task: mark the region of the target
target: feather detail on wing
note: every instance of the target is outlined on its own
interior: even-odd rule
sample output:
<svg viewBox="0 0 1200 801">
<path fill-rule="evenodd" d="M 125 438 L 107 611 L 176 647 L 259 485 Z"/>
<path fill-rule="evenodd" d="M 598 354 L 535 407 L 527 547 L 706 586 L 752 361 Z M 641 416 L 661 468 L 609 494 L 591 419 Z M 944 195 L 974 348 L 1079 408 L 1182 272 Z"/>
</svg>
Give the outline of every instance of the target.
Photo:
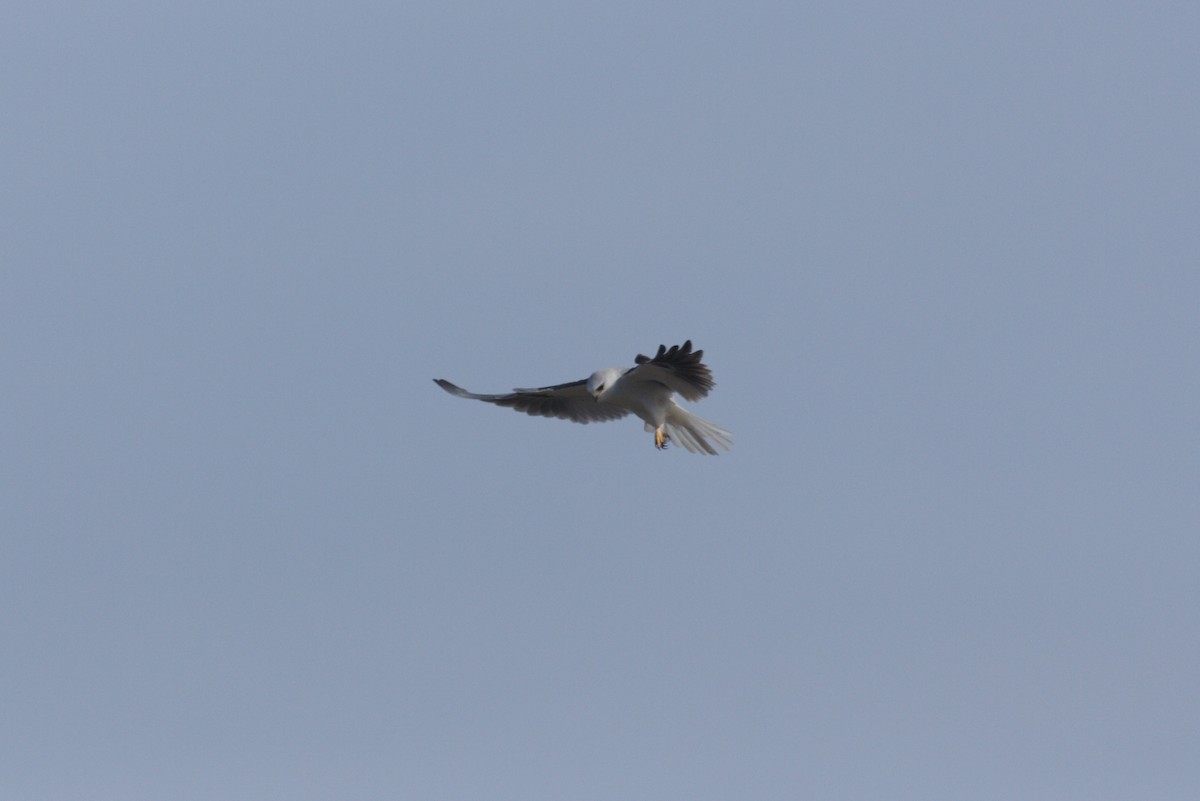
<svg viewBox="0 0 1200 801">
<path fill-rule="evenodd" d="M 703 350 L 692 351 L 692 342 L 688 340 L 681 346 L 673 346 L 668 350 L 665 345 L 660 345 L 657 354 L 652 358 L 640 354 L 635 357 L 636 366 L 623 375 L 624 380 L 653 381 L 661 383 L 688 401 L 697 401 L 707 396 L 715 384 L 710 369 L 701 362 Z"/>
<path fill-rule="evenodd" d="M 463 398 L 478 400 L 509 408 L 534 416 L 555 417 L 583 424 L 618 419 L 629 414 L 629 410 L 595 400 L 587 391 L 586 380 L 533 389 L 519 389 L 507 394 L 476 394 L 463 389 L 444 379 L 435 379 L 435 383 L 450 394 Z"/>
</svg>

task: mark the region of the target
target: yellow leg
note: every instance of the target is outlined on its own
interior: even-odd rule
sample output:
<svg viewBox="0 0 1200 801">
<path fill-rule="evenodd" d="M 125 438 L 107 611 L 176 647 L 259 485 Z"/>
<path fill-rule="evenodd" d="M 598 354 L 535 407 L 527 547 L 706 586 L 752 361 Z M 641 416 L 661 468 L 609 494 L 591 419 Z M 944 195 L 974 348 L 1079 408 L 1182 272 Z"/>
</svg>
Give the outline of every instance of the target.
<svg viewBox="0 0 1200 801">
<path fill-rule="evenodd" d="M 659 449 L 665 449 L 670 438 L 664 433 L 662 426 L 655 428 L 655 446 Z"/>
</svg>

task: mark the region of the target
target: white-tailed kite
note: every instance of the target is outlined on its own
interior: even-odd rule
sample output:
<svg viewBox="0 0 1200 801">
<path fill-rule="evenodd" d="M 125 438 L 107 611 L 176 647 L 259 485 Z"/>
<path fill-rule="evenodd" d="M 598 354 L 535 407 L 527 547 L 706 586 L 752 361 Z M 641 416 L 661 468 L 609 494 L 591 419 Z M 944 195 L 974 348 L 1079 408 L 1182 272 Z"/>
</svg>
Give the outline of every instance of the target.
<svg viewBox="0 0 1200 801">
<path fill-rule="evenodd" d="M 703 350 L 693 350 L 689 339 L 681 346 L 660 346 L 654 359 L 638 354 L 633 368 L 606 368 L 593 373 L 588 379 L 534 389 L 517 389 L 508 394 L 477 394 L 469 392 L 443 379 L 434 382 L 448 392 L 459 397 L 484 401 L 536 416 L 557 417 L 579 423 L 614 420 L 633 413 L 645 421 L 645 430 L 655 434 L 655 447 L 663 450 L 670 439 L 676 441 L 693 453 L 718 454 L 709 439 L 726 450 L 732 446 L 732 434 L 680 407 L 672 396 L 677 393 L 688 401 L 697 401 L 707 396 L 714 385 L 710 369 L 701 362 Z"/>
</svg>

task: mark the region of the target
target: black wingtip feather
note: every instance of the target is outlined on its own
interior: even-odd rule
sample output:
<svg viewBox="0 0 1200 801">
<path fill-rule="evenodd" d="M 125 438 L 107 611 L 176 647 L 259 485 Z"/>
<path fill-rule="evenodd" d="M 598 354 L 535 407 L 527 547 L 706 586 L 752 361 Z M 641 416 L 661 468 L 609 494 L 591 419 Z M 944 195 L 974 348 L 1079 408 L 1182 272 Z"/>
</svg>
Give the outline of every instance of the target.
<svg viewBox="0 0 1200 801">
<path fill-rule="evenodd" d="M 703 350 L 692 350 L 693 344 L 689 338 L 681 345 L 675 345 L 668 348 L 661 344 L 654 358 L 640 354 L 634 359 L 637 365 L 651 363 L 673 372 L 696 389 L 693 393 L 681 393 L 691 401 L 705 396 L 715 385 L 710 369 L 701 362 L 704 354 Z"/>
<path fill-rule="evenodd" d="M 447 392 L 458 397 L 469 397 L 470 393 L 445 379 L 433 379 L 434 383 Z"/>
</svg>

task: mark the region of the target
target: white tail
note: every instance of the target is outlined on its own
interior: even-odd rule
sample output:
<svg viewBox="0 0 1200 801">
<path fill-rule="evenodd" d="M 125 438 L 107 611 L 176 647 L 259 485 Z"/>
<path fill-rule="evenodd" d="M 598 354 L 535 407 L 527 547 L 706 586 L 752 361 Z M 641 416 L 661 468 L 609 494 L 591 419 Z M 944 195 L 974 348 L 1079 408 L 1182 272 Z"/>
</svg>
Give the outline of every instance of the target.
<svg viewBox="0 0 1200 801">
<path fill-rule="evenodd" d="M 710 439 L 726 451 L 730 450 L 733 443 L 731 433 L 671 402 L 668 407 L 664 427 L 671 441 L 676 442 L 692 453 L 700 452 L 711 455 L 717 455 L 717 451 L 709 441 Z"/>
</svg>

